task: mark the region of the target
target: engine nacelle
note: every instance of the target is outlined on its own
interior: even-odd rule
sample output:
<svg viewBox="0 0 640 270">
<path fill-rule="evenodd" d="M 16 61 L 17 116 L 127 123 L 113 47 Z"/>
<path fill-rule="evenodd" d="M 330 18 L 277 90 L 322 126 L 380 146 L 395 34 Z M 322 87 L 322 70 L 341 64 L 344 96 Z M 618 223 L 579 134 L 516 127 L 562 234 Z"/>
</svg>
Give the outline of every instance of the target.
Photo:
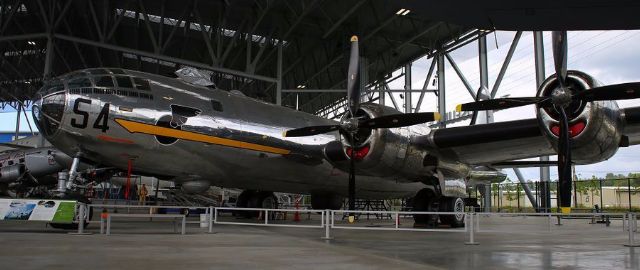
<svg viewBox="0 0 640 270">
<path fill-rule="evenodd" d="M 349 158 L 351 151 L 355 151 L 356 167 L 358 174 L 380 177 L 393 177 L 399 181 L 423 181 L 425 175 L 434 175 L 436 167 L 439 169 L 454 172 L 462 177 L 466 175 L 465 168 L 460 168 L 458 164 L 445 164 L 441 161 L 431 162 L 427 151 L 416 147 L 412 142 L 416 137 L 429 135 L 430 129 L 425 125 L 415 125 L 407 127 L 389 129 L 385 128 L 369 130 L 362 130 L 356 135 L 357 139 L 353 142 L 343 136 L 342 143 L 329 144 L 325 149 L 326 156 L 334 165 L 345 172 L 349 171 Z M 366 118 L 374 118 L 385 115 L 399 114 L 400 112 L 391 108 L 377 104 L 368 103 L 362 104 L 356 116 Z"/>
<path fill-rule="evenodd" d="M 17 180 L 24 174 L 25 170 L 25 166 L 22 164 L 17 164 L 12 166 L 2 167 L 0 170 L 0 183 L 8 183 L 13 182 Z"/>
<path fill-rule="evenodd" d="M 211 184 L 210 182 L 203 180 L 193 180 L 195 181 L 190 181 L 184 182 L 181 184 L 181 188 L 183 192 L 194 194 L 204 193 L 205 192 L 210 188 Z"/>
<path fill-rule="evenodd" d="M 569 129 L 571 141 L 571 150 L 573 162 L 577 164 L 589 164 L 603 161 L 614 155 L 619 147 L 622 136 L 623 124 L 619 109 L 616 102 L 610 101 L 597 101 L 591 102 L 573 101 L 566 111 L 569 122 Z M 537 117 L 543 133 L 557 151 L 560 128 L 558 114 L 554 108 L 543 108 L 537 107 Z M 568 71 L 567 83 L 570 89 L 574 93 L 586 90 L 601 85 L 594 78 L 585 73 L 578 71 Z M 555 75 L 546 79 L 538 90 L 537 96 L 549 96 L 560 86 Z"/>
</svg>

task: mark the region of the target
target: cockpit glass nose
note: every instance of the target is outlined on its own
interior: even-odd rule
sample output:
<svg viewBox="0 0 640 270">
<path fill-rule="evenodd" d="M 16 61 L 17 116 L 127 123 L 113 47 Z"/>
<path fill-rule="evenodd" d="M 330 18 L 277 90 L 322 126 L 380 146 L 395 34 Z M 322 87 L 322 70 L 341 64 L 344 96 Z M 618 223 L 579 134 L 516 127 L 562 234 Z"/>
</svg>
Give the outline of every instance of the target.
<svg viewBox="0 0 640 270">
<path fill-rule="evenodd" d="M 41 132 L 46 136 L 52 135 L 59 129 L 64 111 L 65 103 L 65 95 L 63 82 L 59 80 L 52 80 L 44 85 L 37 94 L 40 99 L 34 103 L 32 111 L 35 122 Z"/>
</svg>

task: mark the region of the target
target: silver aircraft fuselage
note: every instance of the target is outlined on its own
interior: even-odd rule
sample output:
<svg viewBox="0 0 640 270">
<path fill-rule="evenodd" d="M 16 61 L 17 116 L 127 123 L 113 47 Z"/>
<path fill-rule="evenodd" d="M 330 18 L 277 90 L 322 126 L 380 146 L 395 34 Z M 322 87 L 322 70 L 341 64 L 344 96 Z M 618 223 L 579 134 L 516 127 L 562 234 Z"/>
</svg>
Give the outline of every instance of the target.
<svg viewBox="0 0 640 270">
<path fill-rule="evenodd" d="M 41 99 L 34 104 L 34 116 L 40 130 L 53 145 L 71 156 L 80 155 L 97 163 L 126 170 L 130 166 L 135 173 L 152 175 L 178 182 L 204 180 L 222 187 L 297 193 L 332 192 L 343 196 L 347 194 L 348 174 L 336 168 L 325 159 L 324 147 L 327 143 L 341 139 L 338 132 L 306 137 L 284 138 L 281 133 L 286 130 L 311 125 L 335 124 L 331 120 L 246 97 L 241 94 L 187 84 L 179 80 L 140 72 L 116 69 L 91 69 L 71 73 L 49 82 L 41 91 Z M 357 194 L 361 198 L 396 198 L 412 196 L 427 185 L 419 182 L 403 183 L 392 177 L 357 176 Z"/>
</svg>

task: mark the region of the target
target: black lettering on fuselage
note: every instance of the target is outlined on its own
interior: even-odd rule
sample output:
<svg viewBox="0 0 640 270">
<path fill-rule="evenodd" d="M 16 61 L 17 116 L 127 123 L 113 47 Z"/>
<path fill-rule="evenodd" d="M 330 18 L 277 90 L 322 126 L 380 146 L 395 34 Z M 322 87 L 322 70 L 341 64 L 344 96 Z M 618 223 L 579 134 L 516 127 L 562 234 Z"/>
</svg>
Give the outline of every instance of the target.
<svg viewBox="0 0 640 270">
<path fill-rule="evenodd" d="M 73 112 L 77 115 L 81 116 L 80 124 L 79 122 L 78 124 L 78 119 L 74 118 L 75 119 L 71 119 L 71 126 L 77 128 L 83 129 L 87 127 L 88 120 L 88 116 L 89 116 L 88 112 L 82 111 L 79 108 L 80 104 L 83 103 L 90 105 L 91 105 L 91 100 L 81 98 L 77 98 L 79 99 L 76 99 L 73 108 Z"/>
<path fill-rule="evenodd" d="M 75 100 L 73 108 L 73 112 L 81 117 L 81 119 L 77 119 L 75 118 L 71 119 L 71 126 L 76 128 L 85 129 L 88 124 L 89 113 L 85 111 L 80 110 L 80 104 L 84 103 L 91 106 L 92 101 L 88 99 L 79 98 Z M 108 119 L 110 103 L 105 103 L 94 123 L 93 128 L 99 129 L 103 132 L 105 132 L 109 129 L 108 124 Z"/>
</svg>

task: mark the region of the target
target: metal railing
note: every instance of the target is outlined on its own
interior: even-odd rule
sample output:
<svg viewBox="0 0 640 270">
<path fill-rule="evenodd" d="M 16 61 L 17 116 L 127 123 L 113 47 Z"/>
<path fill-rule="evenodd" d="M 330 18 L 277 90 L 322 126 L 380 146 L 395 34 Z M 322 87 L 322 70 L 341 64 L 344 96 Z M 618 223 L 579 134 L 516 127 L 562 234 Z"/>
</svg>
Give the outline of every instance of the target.
<svg viewBox="0 0 640 270">
<path fill-rule="evenodd" d="M 297 209 L 275 209 L 253 208 L 243 208 L 221 207 L 215 207 L 213 211 L 214 213 L 213 223 L 216 224 L 239 225 L 265 226 L 284 227 L 313 228 L 321 228 L 325 227 L 325 220 L 326 210 Z M 321 216 L 320 225 L 296 224 L 292 224 L 274 223 L 274 219 L 271 214 L 275 214 L 278 213 L 296 213 L 301 214 L 305 213 L 318 214 Z M 237 213 L 246 212 L 260 212 L 262 222 L 235 222 L 219 220 L 219 214 L 223 211 L 233 211 Z"/>
<path fill-rule="evenodd" d="M 146 213 L 155 213 L 159 209 L 177 209 L 184 210 L 186 209 L 190 211 L 193 210 L 204 210 L 204 215 L 209 215 L 212 207 L 181 206 L 169 205 L 124 205 L 102 204 L 89 204 L 86 206 L 90 209 L 94 209 L 94 213 L 96 209 L 110 209 L 114 210 L 119 209 L 126 209 L 126 213 L 131 213 L 133 209 L 147 209 Z M 88 214 L 86 223 L 101 223 L 101 220 L 90 220 Z M 185 222 L 188 224 L 198 224 L 202 222 L 200 221 L 189 220 Z"/>
<path fill-rule="evenodd" d="M 321 239 L 332 239 L 331 230 L 361 230 L 384 231 L 401 231 L 451 233 L 467 233 L 465 244 L 479 244 L 475 240 L 477 233 L 517 233 L 523 230 L 516 230 L 493 230 L 489 228 L 490 224 L 482 224 L 482 219 L 492 218 L 496 220 L 500 218 L 529 218 L 536 221 L 543 220 L 544 230 L 549 231 L 553 230 L 554 225 L 561 225 L 564 219 L 583 217 L 593 220 L 600 217 L 615 218 L 622 221 L 622 233 L 629 233 L 625 246 L 640 246 L 635 239 L 635 235 L 638 231 L 638 213 L 572 213 L 568 214 L 556 213 L 481 213 L 467 212 L 463 213 L 451 212 L 390 211 L 313 210 L 307 209 L 274 209 L 252 208 L 212 207 L 149 206 L 119 205 L 91 205 L 79 204 L 79 216 L 83 215 L 91 208 L 150 208 L 205 209 L 206 221 L 208 225 L 208 233 L 214 233 L 212 225 L 234 225 L 284 227 L 318 229 L 324 229 L 324 235 Z M 401 217 L 407 215 L 463 215 L 466 226 L 462 228 L 415 228 L 401 227 L 400 223 Z M 376 226 L 363 225 L 364 222 L 349 223 L 337 222 L 339 216 L 344 217 L 347 213 L 362 214 L 374 214 L 389 215 L 393 217 L 394 225 L 380 224 Z M 314 214 L 318 216 L 319 220 L 310 219 L 312 224 L 289 224 L 274 218 L 281 213 Z M 259 214 L 259 219 L 251 218 L 244 222 L 224 220 L 221 214 L 225 212 L 243 213 L 248 211 Z M 78 234 L 84 234 L 84 222 L 79 222 Z M 204 223 L 202 220 L 189 223 Z M 104 215 L 101 219 L 103 225 L 105 221 Z M 530 222 L 524 225 L 532 225 Z"/>
</svg>

